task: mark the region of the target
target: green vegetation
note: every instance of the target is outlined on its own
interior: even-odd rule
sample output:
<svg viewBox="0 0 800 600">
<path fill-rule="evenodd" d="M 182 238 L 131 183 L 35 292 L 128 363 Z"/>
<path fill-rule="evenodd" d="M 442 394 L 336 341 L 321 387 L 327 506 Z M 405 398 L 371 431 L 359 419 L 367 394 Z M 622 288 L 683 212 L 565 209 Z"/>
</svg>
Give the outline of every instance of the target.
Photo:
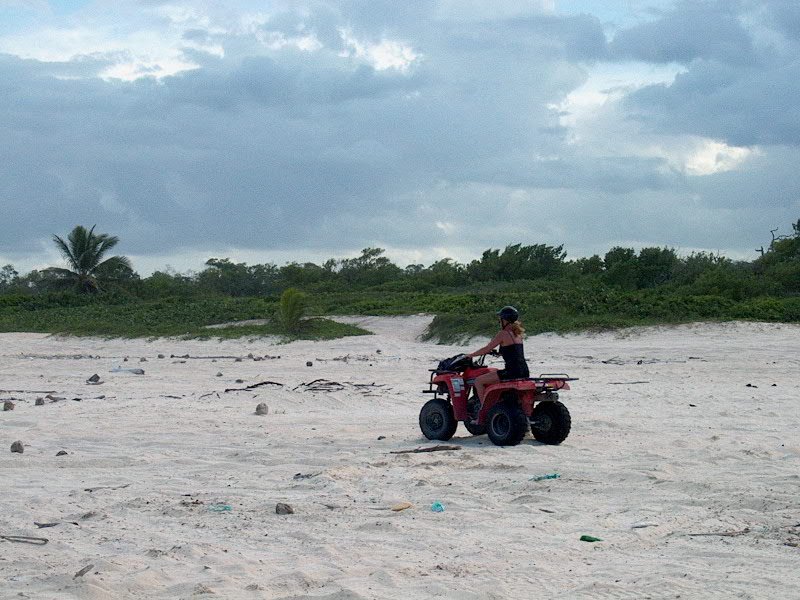
<svg viewBox="0 0 800 600">
<path fill-rule="evenodd" d="M 428 332 L 429 339 L 456 341 L 477 334 L 490 334 L 496 329 L 494 310 L 509 303 L 520 308 L 528 333 L 621 327 L 633 325 L 741 319 L 767 321 L 800 322 L 800 219 L 789 234 L 776 237 L 755 261 L 735 261 L 716 254 L 702 253 L 680 256 L 671 248 L 611 248 L 605 255 L 569 260 L 562 246 L 512 244 L 502 250 L 491 249 L 465 265 L 446 258 L 429 265 L 396 266 L 377 248 L 366 248 L 359 257 L 315 263 L 249 265 L 212 257 L 199 274 L 157 272 L 143 279 L 131 270 L 119 269 L 91 294 L 62 290 L 66 274 L 46 270 L 20 275 L 10 264 L 0 269 L 0 331 L 30 331 L 117 336 L 252 336 L 283 333 L 288 339 L 332 337 L 357 334 L 359 330 L 324 319 L 301 317 L 350 314 L 398 315 L 424 312 L 437 315 Z M 206 329 L 209 324 L 263 318 L 268 325 Z"/>
<path fill-rule="evenodd" d="M 321 318 L 302 320 L 291 332 L 287 332 L 279 322 L 272 317 L 277 309 L 277 302 L 263 299 L 214 297 L 189 300 L 171 297 L 156 301 L 142 301 L 121 295 L 91 296 L 63 293 L 53 293 L 34 296 L 10 295 L 0 296 L 0 331 L 20 331 L 125 337 L 181 336 L 210 338 L 253 337 L 278 334 L 286 339 L 325 339 L 369 333 L 356 327 Z M 255 319 L 267 319 L 264 325 L 234 325 L 212 329 L 206 326 Z"/>
<path fill-rule="evenodd" d="M 281 294 L 279 309 L 279 322 L 285 332 L 290 334 L 295 333 L 300 329 L 301 323 L 307 307 L 306 299 L 306 295 L 293 288 L 288 288 Z"/>
<path fill-rule="evenodd" d="M 369 335 L 370 332 L 353 325 L 341 323 L 333 320 L 319 317 L 315 317 L 301 320 L 291 332 L 287 332 L 284 327 L 268 322 L 263 325 L 234 325 L 222 328 L 218 328 L 197 330 L 186 336 L 194 338 L 256 338 L 266 336 L 279 336 L 284 343 L 296 340 L 329 340 L 350 336 Z"/>
</svg>

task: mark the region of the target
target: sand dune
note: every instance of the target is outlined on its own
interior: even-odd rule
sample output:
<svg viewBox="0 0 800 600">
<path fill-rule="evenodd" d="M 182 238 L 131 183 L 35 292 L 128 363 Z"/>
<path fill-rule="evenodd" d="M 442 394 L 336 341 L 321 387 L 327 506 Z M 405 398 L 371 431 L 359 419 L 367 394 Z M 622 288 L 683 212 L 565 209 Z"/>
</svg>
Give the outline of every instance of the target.
<svg viewBox="0 0 800 600">
<path fill-rule="evenodd" d="M 581 379 L 562 398 L 572 412 L 573 432 L 561 447 L 542 446 L 528 437 L 520 446 L 500 449 L 460 428 L 453 441 L 463 450 L 422 454 L 389 454 L 425 444 L 416 422 L 429 367 L 462 349 L 416 342 L 427 317 L 349 319 L 377 334 L 328 342 L 111 340 L 0 334 L 0 399 L 15 398 L 15 410 L 0 412 L 0 534 L 48 537 L 43 547 L 0 540 L 0 598 L 323 598 L 329 600 L 419 598 L 798 598 L 800 523 L 800 326 L 741 323 L 634 329 L 616 333 L 530 337 L 526 347 L 532 372 L 566 371 Z M 344 384 L 323 389 L 303 385 L 319 378 Z M 296 514 L 275 515 L 277 502 L 290 503 Z M 47 391 L 65 400 L 34 405 Z M 283 384 L 226 392 L 267 380 Z M 144 375 L 110 371 L 116 367 L 145 369 Z M 25 442 L 24 454 L 8 451 L 15 439 Z M 266 417 L 253 414 L 259 401 L 270 406 Z M 534 476 L 559 472 L 560 479 L 531 481 Z M 604 539 L 596 544 L 578 541 L 583 533 Z M 84 381 L 96 372 L 104 383 L 92 387 Z M 394 513 L 391 506 L 410 501 L 414 507 Z M 446 509 L 439 514 L 429 509 L 438 500 Z M 39 529 L 33 522 L 59 524 Z"/>
</svg>

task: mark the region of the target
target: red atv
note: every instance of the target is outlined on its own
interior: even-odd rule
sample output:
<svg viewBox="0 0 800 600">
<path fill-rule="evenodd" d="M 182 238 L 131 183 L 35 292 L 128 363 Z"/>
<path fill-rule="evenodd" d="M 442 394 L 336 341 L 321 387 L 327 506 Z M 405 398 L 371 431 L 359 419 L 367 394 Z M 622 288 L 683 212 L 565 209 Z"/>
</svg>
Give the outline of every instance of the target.
<svg viewBox="0 0 800 600">
<path fill-rule="evenodd" d="M 421 409 L 419 419 L 420 427 L 425 437 L 431 440 L 450 440 L 456 431 L 459 421 L 463 422 L 467 430 L 475 436 L 487 433 L 493 443 L 502 446 L 517 445 L 522 441 L 529 427 L 535 439 L 546 444 L 560 444 L 568 436 L 571 426 L 571 418 L 566 406 L 559 401 L 559 391 L 571 389 L 568 382 L 576 380 L 565 374 L 543 374 L 538 377 L 502 381 L 487 387 L 482 406 L 474 391 L 474 379 L 494 369 L 484 366 L 485 356 L 475 360 L 462 354 L 440 362 L 436 369 L 431 369 L 429 389 L 422 392 L 435 395 Z"/>
</svg>

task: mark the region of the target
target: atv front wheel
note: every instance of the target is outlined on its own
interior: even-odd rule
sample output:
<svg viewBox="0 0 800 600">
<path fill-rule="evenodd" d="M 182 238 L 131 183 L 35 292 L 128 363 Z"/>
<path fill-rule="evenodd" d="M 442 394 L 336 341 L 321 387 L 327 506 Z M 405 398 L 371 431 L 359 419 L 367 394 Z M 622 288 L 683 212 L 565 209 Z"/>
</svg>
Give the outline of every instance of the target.
<svg viewBox="0 0 800 600">
<path fill-rule="evenodd" d="M 419 417 L 419 422 L 422 433 L 428 440 L 437 440 L 446 441 L 452 438 L 457 428 L 458 423 L 455 419 L 452 406 L 449 402 L 440 398 L 429 400 L 422 408 Z"/>
<path fill-rule="evenodd" d="M 526 434 L 528 427 L 528 419 L 516 401 L 509 400 L 500 403 L 491 408 L 487 416 L 487 432 L 490 439 L 496 446 L 511 446 L 519 444 Z"/>
<path fill-rule="evenodd" d="M 545 444 L 557 445 L 564 441 L 567 437 L 571 428 L 571 418 L 567 407 L 559 401 L 542 401 L 537 404 L 533 411 L 531 419 L 531 430 L 535 439 Z"/>
</svg>

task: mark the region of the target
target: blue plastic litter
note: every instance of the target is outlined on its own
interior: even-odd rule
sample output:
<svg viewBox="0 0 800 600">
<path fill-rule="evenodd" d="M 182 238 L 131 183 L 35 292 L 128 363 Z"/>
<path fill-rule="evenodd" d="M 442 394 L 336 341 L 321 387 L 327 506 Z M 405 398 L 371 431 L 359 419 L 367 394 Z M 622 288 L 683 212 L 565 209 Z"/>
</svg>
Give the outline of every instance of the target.
<svg viewBox="0 0 800 600">
<path fill-rule="evenodd" d="M 551 473 L 553 474 L 548 474 L 535 476 L 530 478 L 529 481 L 540 481 L 544 480 L 557 479 L 561 476 L 557 473 Z"/>
</svg>

